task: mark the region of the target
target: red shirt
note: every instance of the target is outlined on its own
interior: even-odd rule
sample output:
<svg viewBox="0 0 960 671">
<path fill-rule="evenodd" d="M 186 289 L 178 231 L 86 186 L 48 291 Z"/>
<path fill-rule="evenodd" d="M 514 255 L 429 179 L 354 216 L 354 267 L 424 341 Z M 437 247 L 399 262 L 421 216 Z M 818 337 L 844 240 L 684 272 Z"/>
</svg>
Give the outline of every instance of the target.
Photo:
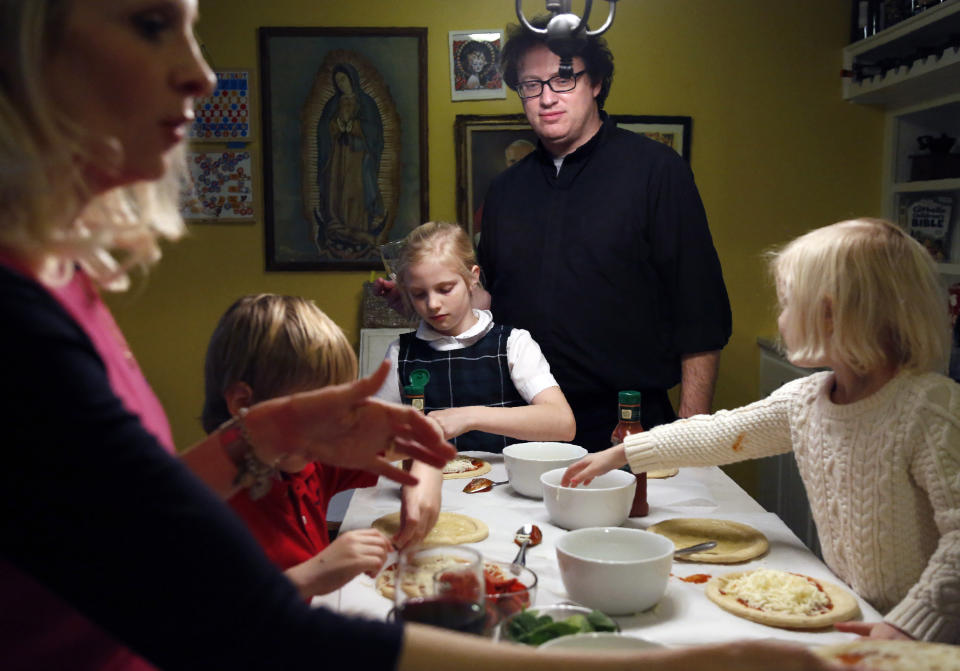
<svg viewBox="0 0 960 671">
<path fill-rule="evenodd" d="M 263 498 L 253 501 L 246 491 L 240 491 L 227 502 L 245 522 L 270 559 L 284 570 L 310 559 L 330 544 L 326 518 L 327 507 L 331 498 L 338 492 L 353 488 L 374 486 L 377 482 L 377 475 L 361 471 L 312 463 L 298 473 L 286 473 Z"/>
</svg>

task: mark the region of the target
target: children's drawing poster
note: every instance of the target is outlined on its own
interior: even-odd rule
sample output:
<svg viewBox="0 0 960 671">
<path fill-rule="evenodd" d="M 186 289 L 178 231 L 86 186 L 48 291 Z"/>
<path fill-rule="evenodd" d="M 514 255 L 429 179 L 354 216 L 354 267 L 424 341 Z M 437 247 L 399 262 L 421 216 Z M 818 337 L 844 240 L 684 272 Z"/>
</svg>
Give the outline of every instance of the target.
<svg viewBox="0 0 960 671">
<path fill-rule="evenodd" d="M 252 188 L 251 157 L 249 150 L 226 150 L 213 152 L 187 152 L 189 170 L 194 188 L 192 193 L 186 193 L 182 199 L 181 212 L 185 219 L 202 220 L 252 220 L 254 215 L 254 205 Z"/>
<path fill-rule="evenodd" d="M 194 103 L 195 120 L 190 130 L 189 139 L 195 142 L 238 142 L 251 141 L 249 72 L 240 70 L 216 71 L 217 85 L 210 97 L 197 98 Z"/>
</svg>

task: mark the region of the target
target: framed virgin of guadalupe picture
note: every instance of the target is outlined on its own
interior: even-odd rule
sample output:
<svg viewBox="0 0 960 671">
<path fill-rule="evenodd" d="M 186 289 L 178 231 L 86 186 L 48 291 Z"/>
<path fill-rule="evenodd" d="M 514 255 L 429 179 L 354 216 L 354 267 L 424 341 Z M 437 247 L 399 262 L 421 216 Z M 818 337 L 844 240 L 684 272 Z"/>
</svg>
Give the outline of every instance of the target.
<svg viewBox="0 0 960 671">
<path fill-rule="evenodd" d="M 262 108 L 266 271 L 364 270 L 381 268 L 378 245 L 401 238 L 429 217 L 427 188 L 426 83 L 426 28 L 311 28 L 265 27 L 259 29 Z"/>
</svg>

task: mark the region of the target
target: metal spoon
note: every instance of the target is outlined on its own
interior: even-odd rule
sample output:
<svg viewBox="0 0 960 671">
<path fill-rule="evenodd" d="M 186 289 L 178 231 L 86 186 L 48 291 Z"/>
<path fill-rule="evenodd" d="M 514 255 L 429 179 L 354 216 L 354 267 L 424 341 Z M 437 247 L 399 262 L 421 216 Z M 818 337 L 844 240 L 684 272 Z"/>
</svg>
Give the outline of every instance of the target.
<svg viewBox="0 0 960 671">
<path fill-rule="evenodd" d="M 489 491 L 494 487 L 499 485 L 506 484 L 508 481 L 495 482 L 483 477 L 477 477 L 468 482 L 463 491 L 466 493 L 479 493 Z"/>
<path fill-rule="evenodd" d="M 515 574 L 519 572 L 519 567 L 525 566 L 525 555 L 527 548 L 538 545 L 542 540 L 542 531 L 535 525 L 531 524 L 527 524 L 518 529 L 515 534 L 514 542 L 521 546 L 511 565 L 511 569 Z"/>
<path fill-rule="evenodd" d="M 712 549 L 717 546 L 717 541 L 709 541 L 682 548 L 675 550 L 674 555 L 682 555 L 695 553 Z"/>
</svg>

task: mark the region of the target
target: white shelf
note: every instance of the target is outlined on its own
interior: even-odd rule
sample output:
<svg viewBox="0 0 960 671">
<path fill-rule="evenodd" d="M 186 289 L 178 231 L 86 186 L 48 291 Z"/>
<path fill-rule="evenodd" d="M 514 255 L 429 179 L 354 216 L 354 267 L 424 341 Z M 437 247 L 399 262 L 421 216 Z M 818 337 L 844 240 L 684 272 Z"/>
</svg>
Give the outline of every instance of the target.
<svg viewBox="0 0 960 671">
<path fill-rule="evenodd" d="M 960 89 L 960 49 L 949 49 L 939 57 L 931 56 L 924 61 L 916 61 L 912 67 L 901 66 L 898 70 L 857 82 L 844 79 L 844 99 L 860 104 L 881 105 L 887 107 L 900 107 L 912 104 L 917 100 L 941 94 L 948 89 Z"/>
<path fill-rule="evenodd" d="M 860 104 L 880 105 L 889 108 L 904 107 L 921 100 L 960 90 L 960 49 L 952 48 L 941 53 L 871 78 L 855 83 L 850 77 L 843 80 L 843 99 Z M 851 71 L 856 60 L 873 61 L 908 56 L 919 47 L 932 47 L 942 44 L 960 31 L 960 0 L 947 0 L 939 5 L 894 25 L 869 38 L 858 41 L 846 47 L 843 52 L 844 70 Z"/>
<path fill-rule="evenodd" d="M 892 188 L 893 192 L 898 193 L 930 192 L 960 190 L 960 178 L 952 178 L 948 179 L 928 180 L 921 180 L 895 183 Z"/>
</svg>

